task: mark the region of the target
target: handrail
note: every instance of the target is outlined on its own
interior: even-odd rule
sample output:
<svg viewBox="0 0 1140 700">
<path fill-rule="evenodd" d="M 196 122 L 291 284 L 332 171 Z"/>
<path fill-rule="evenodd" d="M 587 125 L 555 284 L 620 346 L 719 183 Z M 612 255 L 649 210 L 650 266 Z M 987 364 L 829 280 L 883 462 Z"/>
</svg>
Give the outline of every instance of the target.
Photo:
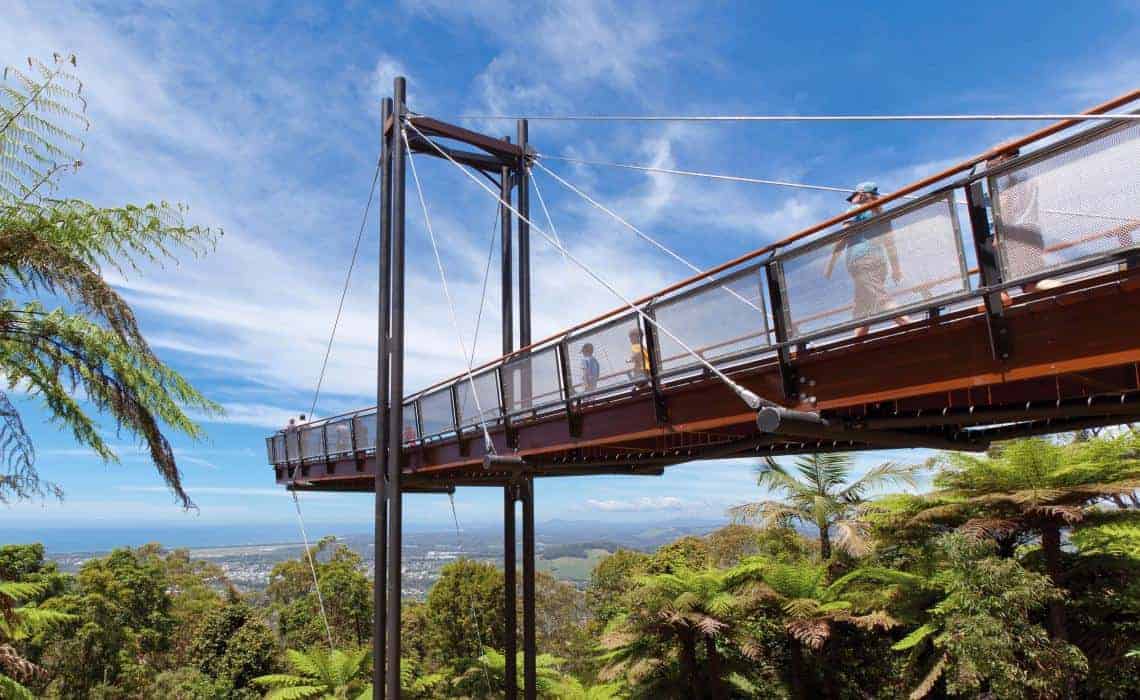
<svg viewBox="0 0 1140 700">
<path fill-rule="evenodd" d="M 637 299 L 632 303 L 640 307 L 693 284 L 780 249 L 860 214 L 907 197 L 913 193 L 952 177 L 994 157 L 1036 142 L 1084 122 L 1077 119 L 1064 119 L 1013 140 L 1002 143 L 939 172 L 913 182 L 866 204 L 847 210 L 777 241 L 758 248 Z M 622 306 L 576 324 L 559 332 L 484 363 L 469 370 L 474 374 L 505 364 L 536 349 L 562 342 L 572 333 L 617 317 L 630 311 L 628 306 Z M 1140 90 L 1133 90 L 1086 110 L 1083 114 L 1089 115 L 1107 112 L 1140 99 Z M 355 417 L 376 410 L 374 405 L 297 425 L 293 430 L 298 431 L 309 429 L 348 417 Z M 464 378 L 465 372 L 439 381 L 405 397 L 404 404 L 414 403 L 430 393 Z M 843 311 L 850 305 L 828 312 L 818 312 L 814 319 Z M 1081 241 L 1058 244 L 1066 248 L 1084 241 L 1083 237 Z M 934 285 L 936 281 L 917 285 L 913 289 Z M 275 431 L 275 435 L 290 432 L 288 428 Z M 506 406 L 501 406 L 502 413 L 511 413 Z M 459 423 L 458 417 L 453 417 L 453 422 Z"/>
<path fill-rule="evenodd" d="M 639 307 L 657 298 L 786 246 L 864 212 L 877 208 L 960 173 L 997 156 L 1036 142 L 1084 122 L 1076 119 L 1064 119 L 1032 132 L 1022 137 L 1002 143 L 935 174 L 908 184 L 867 204 L 850 209 L 799 231 L 781 240 L 764 246 L 691 276 L 632 302 Z M 471 371 L 478 371 L 561 338 L 568 334 L 629 311 L 629 306 L 621 306 L 575 325 L 476 367 Z M 1088 115 L 1104 113 L 1140 99 L 1140 89 L 1136 89 L 1086 110 L 1082 114 Z M 464 377 L 462 373 L 435 383 L 414 395 L 419 395 Z"/>
</svg>

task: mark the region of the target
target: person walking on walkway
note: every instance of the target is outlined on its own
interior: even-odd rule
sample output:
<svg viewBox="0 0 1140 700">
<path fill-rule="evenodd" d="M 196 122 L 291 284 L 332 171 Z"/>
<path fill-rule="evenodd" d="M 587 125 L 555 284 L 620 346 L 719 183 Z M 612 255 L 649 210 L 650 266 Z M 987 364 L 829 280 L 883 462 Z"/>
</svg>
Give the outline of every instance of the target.
<svg viewBox="0 0 1140 700">
<path fill-rule="evenodd" d="M 880 214 L 882 209 L 876 207 L 859 213 L 844 224 L 855 228 L 839 238 L 833 249 L 824 272 L 825 278 L 830 278 L 840 254 L 844 254 L 846 267 L 854 285 L 853 311 L 852 318 L 856 320 L 870 317 L 890 308 L 891 302 L 887 287 L 888 272 L 895 285 L 902 280 L 902 273 L 892 233 L 889 226 L 882 230 L 860 224 Z M 861 182 L 847 199 L 854 207 L 859 207 L 879 199 L 878 186 L 873 182 Z M 869 326 L 862 326 L 855 329 L 854 337 L 863 337 L 869 332 Z M 910 319 L 904 315 L 893 319 L 898 326 L 910 323 Z"/>
</svg>

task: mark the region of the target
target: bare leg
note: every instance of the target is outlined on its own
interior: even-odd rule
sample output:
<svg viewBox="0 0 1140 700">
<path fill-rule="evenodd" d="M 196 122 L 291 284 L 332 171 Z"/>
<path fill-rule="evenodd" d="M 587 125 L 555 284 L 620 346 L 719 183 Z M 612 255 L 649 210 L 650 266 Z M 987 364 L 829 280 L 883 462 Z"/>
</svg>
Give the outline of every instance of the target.
<svg viewBox="0 0 1140 700">
<path fill-rule="evenodd" d="M 866 326 L 862 326 L 855 329 L 854 333 L 854 337 L 859 338 L 865 337 L 869 333 L 869 328 Z"/>
</svg>

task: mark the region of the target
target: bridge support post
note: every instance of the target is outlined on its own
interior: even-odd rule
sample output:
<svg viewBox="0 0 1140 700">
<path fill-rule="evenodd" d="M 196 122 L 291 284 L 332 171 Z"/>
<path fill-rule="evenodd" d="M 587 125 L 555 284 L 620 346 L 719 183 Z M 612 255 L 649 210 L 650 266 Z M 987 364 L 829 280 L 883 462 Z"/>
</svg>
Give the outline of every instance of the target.
<svg viewBox="0 0 1140 700">
<path fill-rule="evenodd" d="M 965 187 L 968 213 L 978 264 L 980 284 L 986 287 L 1000 284 L 1002 280 L 994 239 L 985 205 L 985 199 L 982 189 L 982 182 L 978 180 Z M 999 361 L 1007 360 L 1012 353 L 1012 344 L 1006 319 L 1004 313 L 1001 292 L 992 292 L 984 296 L 983 300 L 987 318 L 992 356 Z"/>
<path fill-rule="evenodd" d="M 523 348 L 531 345 L 531 281 L 529 221 L 530 217 L 529 180 L 526 155 L 528 147 L 528 121 L 523 119 L 517 123 L 518 144 L 523 151 L 523 155 L 519 162 L 517 173 L 517 209 L 520 215 L 517 226 L 518 234 L 518 259 L 519 333 L 519 347 Z M 530 400 L 531 379 L 529 371 L 524 374 L 523 385 L 524 402 L 529 404 Z"/>
<path fill-rule="evenodd" d="M 375 460 L 374 492 L 373 621 L 372 631 L 373 695 L 374 700 L 383 700 L 385 691 L 386 612 L 388 509 L 385 471 L 387 466 L 386 409 L 389 385 L 391 196 L 391 177 L 392 135 L 397 130 L 388 131 L 388 123 L 392 116 L 393 107 L 391 98 L 385 98 L 381 105 L 381 180 L 379 246 L 379 272 L 377 378 L 377 408 L 374 434 Z M 353 448 L 357 447 L 354 420 L 349 424 L 353 431 Z"/>
<path fill-rule="evenodd" d="M 400 132 L 406 112 L 406 80 L 398 76 L 394 82 L 394 98 L 392 136 L 392 214 L 390 288 L 391 323 L 388 431 L 390 446 L 388 454 L 389 533 L 387 551 L 387 598 L 386 602 L 387 670 L 386 679 L 387 698 L 397 700 L 401 697 L 400 675 L 401 642 L 402 502 L 401 479 L 402 459 L 404 328 L 405 206 L 405 153 Z"/>
<path fill-rule="evenodd" d="M 799 400 L 800 390 L 797 374 L 791 356 L 788 341 L 790 336 L 787 320 L 783 313 L 783 276 L 782 267 L 778 259 L 772 259 L 765 264 L 765 277 L 767 281 L 770 302 L 773 310 L 772 324 L 777 344 L 777 355 L 781 377 L 784 397 L 789 400 Z"/>
<path fill-rule="evenodd" d="M 515 503 L 518 499 L 517 484 L 509 483 L 504 489 L 504 554 L 505 676 L 505 697 L 514 700 L 518 697 L 517 676 L 517 603 L 516 590 L 517 580 Z M 514 173 L 510 167 L 504 166 L 500 170 L 501 274 L 502 306 L 502 351 L 504 356 L 514 351 L 512 248 L 512 227 L 513 213 L 507 205 L 511 200 Z M 520 343 L 529 344 L 529 337 L 523 341 L 522 333 L 529 333 L 529 323 L 523 320 L 523 308 L 529 309 L 523 302 L 523 277 L 529 275 L 529 267 L 524 260 L 523 224 L 520 219 L 519 232 Z M 524 366 L 521 371 L 523 386 L 529 384 L 528 367 Z M 514 444 L 513 430 L 508 425 L 507 444 Z M 520 139 L 525 138 L 525 131 L 519 128 Z M 523 199 L 520 188 L 520 207 Z M 503 139 L 509 142 L 511 137 L 507 136 Z"/>
<path fill-rule="evenodd" d="M 517 684 L 517 623 L 516 574 L 517 570 L 516 551 L 516 488 L 512 483 L 503 488 L 504 498 L 504 582 L 505 646 L 504 653 L 505 699 L 516 700 L 518 691 Z"/>
<path fill-rule="evenodd" d="M 537 700 L 536 672 L 536 657 L 537 653 L 536 638 L 535 583 L 535 532 L 534 509 L 534 480 L 532 475 L 526 474 L 522 479 L 520 485 L 520 493 L 523 503 L 522 511 L 523 549 L 523 627 L 524 649 L 524 699 L 529 700 Z"/>
<path fill-rule="evenodd" d="M 536 699 L 536 644 L 534 496 L 533 475 L 527 474 L 522 477 L 520 488 L 523 504 L 523 621 L 524 655 L 524 697 L 528 700 Z M 527 170 L 528 122 L 524 119 L 517 122 L 518 143 L 522 151 L 516 173 L 518 188 L 517 196 L 519 273 L 518 277 L 519 311 L 519 338 L 520 348 L 529 346 L 532 342 L 531 331 L 529 217 L 529 179 Z M 530 406 L 532 389 L 531 365 L 527 363 L 522 380 L 522 396 L 524 404 Z"/>
</svg>

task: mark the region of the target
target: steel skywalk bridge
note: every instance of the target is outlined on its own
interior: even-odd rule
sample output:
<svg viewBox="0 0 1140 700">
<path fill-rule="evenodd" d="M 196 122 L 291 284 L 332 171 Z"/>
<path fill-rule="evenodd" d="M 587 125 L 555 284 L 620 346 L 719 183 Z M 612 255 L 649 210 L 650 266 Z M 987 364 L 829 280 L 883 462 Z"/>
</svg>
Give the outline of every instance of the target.
<svg viewBox="0 0 1140 700">
<path fill-rule="evenodd" d="M 914 447 L 979 451 L 997 439 L 1140 421 L 1140 121 L 1059 122 L 791 236 L 650 295 L 536 343 L 529 338 L 529 167 L 536 158 L 520 122 L 518 143 L 492 138 L 406 111 L 403 81 L 398 79 L 395 104 L 386 106 L 381 236 L 381 317 L 380 412 L 372 408 L 313 422 L 266 439 L 277 483 L 299 490 L 377 492 L 377 559 L 387 558 L 387 613 L 388 669 L 399 659 L 399 546 L 401 493 L 453 491 L 456 486 L 503 486 L 509 611 L 514 611 L 514 503 L 523 501 L 524 628 L 528 698 L 533 671 L 533 478 L 598 474 L 656 475 L 671 464 L 703 459 Z M 498 177 L 503 226 L 504 355 L 495 361 L 406 396 L 402 386 L 403 324 L 404 132 L 409 149 Z M 843 261 L 856 243 L 891 252 L 897 274 L 885 287 L 888 299 L 867 299 L 864 283 Z M 520 350 L 513 347 L 511 222 L 517 221 Z M 748 406 L 705 362 L 763 400 L 759 410 Z M 1101 114 L 1140 99 L 1137 90 L 1089 111 Z M 514 679 L 514 624 L 508 621 L 508 679 Z M 476 152 L 443 145 L 441 138 L 473 146 Z M 385 436 L 399 433 L 399 449 L 387 449 Z M 398 697 L 399 688 L 388 674 L 388 697 Z M 864 210 L 873 210 L 870 220 L 847 221 Z M 588 368 L 587 355 L 599 361 L 596 375 Z"/>
<path fill-rule="evenodd" d="M 474 370 L 471 383 L 465 373 L 405 397 L 403 421 L 405 488 L 494 483 L 520 467 L 541 476 L 599 473 L 653 473 L 670 464 L 692 460 L 817 451 L 911 447 L 980 450 L 996 439 L 1140 419 L 1140 272 L 1133 267 L 1140 244 L 1140 124 L 1129 122 L 1092 128 L 992 168 L 939 183 L 927 194 L 852 227 L 838 227 L 803 244 L 768 249 L 640 300 L 643 310 L 752 392 L 800 412 L 818 412 L 822 420 L 769 411 L 762 421 L 675 343 L 629 309 L 618 309 Z M 373 491 L 376 409 L 368 409 L 320 420 L 267 439 L 278 482 L 301 489 Z M 842 270 L 825 277 L 824 266 L 841 238 L 865 231 L 870 241 L 893 238 L 903 275 L 891 292 L 891 308 L 869 312 L 852 308 L 852 282 Z M 1033 192 L 1045 245 L 1039 264 L 1030 270 L 1001 236 L 1020 224 L 1003 219 L 1002 207 L 1018 207 Z M 489 427 L 497 455 L 517 455 L 527 462 L 505 470 L 485 462 L 480 423 Z M 582 347 L 591 344 L 603 370 L 592 387 L 582 375 Z M 649 372 L 638 372 L 630 361 L 631 334 L 649 350 Z M 1029 282 L 1047 278 L 1061 285 L 1027 294 L 1020 290 Z M 852 330 L 867 326 L 875 331 L 858 339 Z"/>
</svg>

